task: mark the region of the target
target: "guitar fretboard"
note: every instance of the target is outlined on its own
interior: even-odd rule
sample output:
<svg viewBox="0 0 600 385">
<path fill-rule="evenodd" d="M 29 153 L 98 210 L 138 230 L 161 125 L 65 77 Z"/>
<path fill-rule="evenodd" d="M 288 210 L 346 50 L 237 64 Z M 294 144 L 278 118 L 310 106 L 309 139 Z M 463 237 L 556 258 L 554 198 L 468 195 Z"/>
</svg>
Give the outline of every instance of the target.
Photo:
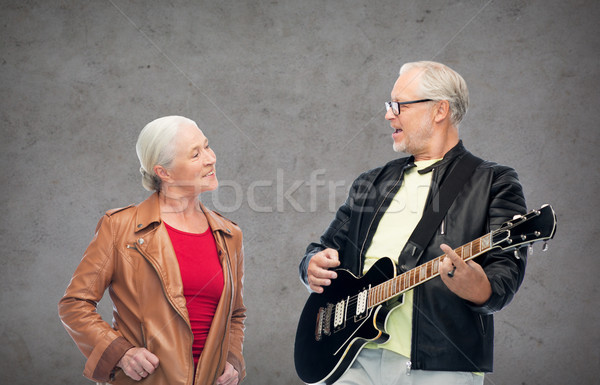
<svg viewBox="0 0 600 385">
<path fill-rule="evenodd" d="M 439 275 L 439 265 L 446 256 L 445 254 L 416 267 L 402 274 L 369 289 L 368 307 L 374 307 Z M 476 257 L 486 252 L 491 248 L 492 238 L 492 232 L 454 250 L 463 260 L 467 261 Z"/>
</svg>

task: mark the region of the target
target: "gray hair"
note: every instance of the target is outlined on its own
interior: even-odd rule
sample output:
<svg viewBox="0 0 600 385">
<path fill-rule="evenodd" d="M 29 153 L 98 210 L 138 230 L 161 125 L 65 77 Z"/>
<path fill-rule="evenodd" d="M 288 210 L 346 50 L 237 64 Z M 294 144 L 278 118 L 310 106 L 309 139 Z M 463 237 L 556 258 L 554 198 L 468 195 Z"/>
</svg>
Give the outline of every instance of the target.
<svg viewBox="0 0 600 385">
<path fill-rule="evenodd" d="M 469 103 L 469 95 L 466 83 L 462 76 L 444 64 L 430 61 L 420 61 L 418 62 L 405 63 L 400 70 L 400 75 L 414 68 L 420 69 L 420 89 L 422 93 L 421 97 L 436 100 L 446 100 L 449 102 L 451 114 L 451 122 L 457 127 L 466 114 Z"/>
<path fill-rule="evenodd" d="M 159 165 L 168 168 L 175 157 L 175 151 L 174 140 L 182 124 L 187 123 L 197 126 L 195 122 L 187 118 L 180 116 L 167 116 L 153 120 L 144 127 L 140 133 L 136 145 L 136 152 L 141 165 L 140 172 L 142 175 L 142 185 L 146 190 L 160 192 L 162 181 L 154 171 L 154 166 Z"/>
</svg>

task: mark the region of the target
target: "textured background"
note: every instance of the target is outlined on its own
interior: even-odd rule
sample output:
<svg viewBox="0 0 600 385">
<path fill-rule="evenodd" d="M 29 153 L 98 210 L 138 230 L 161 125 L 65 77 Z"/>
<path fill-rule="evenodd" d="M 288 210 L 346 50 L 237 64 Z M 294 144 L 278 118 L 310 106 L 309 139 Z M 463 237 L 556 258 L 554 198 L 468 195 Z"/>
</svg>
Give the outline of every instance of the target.
<svg viewBox="0 0 600 385">
<path fill-rule="evenodd" d="M 81 374 L 85 361 L 59 322 L 55 308 L 104 210 L 141 201 L 148 195 L 141 187 L 134 147 L 137 134 L 146 123 L 159 116 L 178 113 L 196 120 L 216 151 L 221 189 L 201 199 L 241 225 L 245 233 L 247 328 L 245 351 L 248 368 L 247 384 L 297 384 L 292 357 L 296 321 L 307 294 L 297 277 L 297 265 L 307 244 L 318 237 L 344 199 L 347 188 L 358 173 L 396 158 L 383 108 L 402 62 L 425 59 L 445 62 L 464 76 L 471 90 L 471 108 L 460 130 L 466 146 L 482 157 L 513 166 L 519 172 L 530 208 L 551 202 L 559 216 L 559 230 L 549 252 L 531 257 L 523 286 L 512 304 L 496 316 L 495 373 L 486 377 L 486 384 L 544 384 L 593 383 L 600 374 L 599 292 L 595 281 L 600 271 L 595 244 L 599 236 L 598 128 L 596 124 L 599 98 L 600 6 L 597 1 L 514 0 L 500 1 L 327 1 L 323 0 L 281 1 L 0 1 L 1 192 L 0 253 L 0 384 L 87 384 Z M 100 303 L 100 312 L 110 318 L 110 304 L 106 299 Z"/>
</svg>

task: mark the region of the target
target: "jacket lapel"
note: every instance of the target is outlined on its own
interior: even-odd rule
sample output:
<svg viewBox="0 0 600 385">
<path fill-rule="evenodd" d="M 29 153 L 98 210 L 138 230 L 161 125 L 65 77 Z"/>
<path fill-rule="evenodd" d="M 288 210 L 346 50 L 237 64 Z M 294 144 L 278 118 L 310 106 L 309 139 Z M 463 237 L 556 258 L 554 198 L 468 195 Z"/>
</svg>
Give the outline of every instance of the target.
<svg viewBox="0 0 600 385">
<path fill-rule="evenodd" d="M 135 223 L 136 243 L 137 248 L 147 261 L 151 264 L 158 275 L 164 288 L 165 294 L 177 312 L 189 323 L 186 300 L 183 294 L 183 285 L 177 259 L 168 233 L 160 217 L 160 208 L 158 198 L 158 194 L 155 193 L 139 205 L 137 210 Z"/>
</svg>

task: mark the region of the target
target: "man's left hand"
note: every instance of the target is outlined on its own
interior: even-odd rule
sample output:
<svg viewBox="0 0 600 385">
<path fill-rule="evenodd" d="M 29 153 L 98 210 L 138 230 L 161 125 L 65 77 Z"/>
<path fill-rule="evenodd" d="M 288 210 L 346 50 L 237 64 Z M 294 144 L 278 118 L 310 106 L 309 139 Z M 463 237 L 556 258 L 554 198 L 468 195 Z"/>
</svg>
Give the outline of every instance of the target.
<svg viewBox="0 0 600 385">
<path fill-rule="evenodd" d="M 481 306 L 490 298 L 492 291 L 490 283 L 482 267 L 477 263 L 471 260 L 466 262 L 454 252 L 452 248 L 443 243 L 440 247 L 446 256 L 440 265 L 440 276 L 442 280 L 450 290 L 460 297 Z M 450 277 L 448 273 L 452 273 Z"/>
</svg>

